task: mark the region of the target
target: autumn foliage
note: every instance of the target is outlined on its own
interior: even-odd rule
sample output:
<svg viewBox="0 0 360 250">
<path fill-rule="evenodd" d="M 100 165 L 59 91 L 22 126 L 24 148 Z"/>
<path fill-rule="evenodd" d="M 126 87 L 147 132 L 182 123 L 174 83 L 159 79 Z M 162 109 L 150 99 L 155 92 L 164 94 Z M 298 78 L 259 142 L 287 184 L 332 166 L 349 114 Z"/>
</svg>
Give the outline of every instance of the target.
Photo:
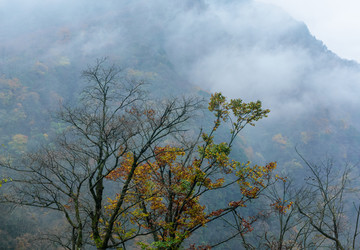
<svg viewBox="0 0 360 250">
<path fill-rule="evenodd" d="M 208 109 L 216 117 L 204 116 L 203 129 L 199 129 L 194 116 L 199 113 L 202 102 L 195 98 L 165 100 L 156 104 L 146 99 L 141 88 L 144 82 L 123 78 L 117 66 L 106 67 L 106 59 L 99 59 L 96 64 L 83 72 L 83 76 L 90 84 L 82 91 L 80 105 L 73 107 L 64 105 L 58 115 L 60 122 L 64 128 L 51 146 L 43 147 L 36 152 L 27 154 L 18 162 L 0 162 L 1 165 L 20 176 L 11 190 L 12 194 L 3 198 L 11 203 L 48 209 L 62 213 L 69 229 L 62 232 L 67 235 L 63 237 L 54 236 L 51 240 L 70 249 L 81 249 L 91 244 L 98 249 L 125 248 L 127 244 L 137 244 L 146 249 L 179 249 L 194 232 L 213 221 L 233 214 L 239 229 L 236 236 L 253 231 L 252 224 L 257 218 L 244 217 L 241 208 L 248 206 L 248 201 L 257 199 L 262 191 L 272 182 L 272 173 L 276 167 L 276 163 L 270 163 L 264 166 L 252 165 L 248 162 L 243 162 L 231 153 L 239 132 L 247 125 L 254 126 L 256 121 L 267 116 L 270 110 L 262 109 L 261 101 L 245 103 L 240 99 L 227 100 L 220 92 L 211 96 Z M 19 150 L 26 147 L 28 139 L 25 134 L 20 133 L 13 136 L 9 145 Z M 231 187 L 232 199 L 223 197 L 216 200 L 212 198 L 228 192 Z M 195 246 L 199 249 L 209 249 L 213 243 L 208 241 L 205 246 Z M 12 84 L 18 86 L 16 80 Z"/>
<path fill-rule="evenodd" d="M 214 113 L 216 118 L 210 133 L 201 132 L 196 144 L 177 146 L 169 144 L 162 146 L 153 147 L 153 157 L 147 161 L 137 165 L 132 180 L 132 184 L 126 195 L 125 199 L 127 206 L 127 211 L 122 213 L 122 218 L 117 221 L 114 237 L 121 239 L 132 238 L 140 232 L 131 228 L 140 228 L 153 236 L 153 244 L 147 241 L 139 243 L 145 248 L 177 249 L 194 231 L 210 222 L 242 207 L 246 207 L 247 201 L 258 198 L 259 193 L 267 187 L 271 181 L 272 173 L 276 166 L 275 161 L 264 166 L 251 166 L 249 162 L 243 163 L 230 158 L 231 147 L 237 135 L 247 124 L 254 125 L 254 122 L 266 116 L 269 110 L 262 110 L 260 102 L 244 103 L 239 99 L 227 102 L 225 97 L 217 93 L 210 98 L 209 110 Z M 235 201 L 229 201 L 227 207 L 221 207 L 211 211 L 200 198 L 205 193 L 228 187 L 231 185 L 238 185 L 240 190 L 238 195 L 239 199 Z M 133 168 L 135 157 L 130 151 L 123 157 L 119 166 L 109 174 L 107 178 L 120 183 L 126 180 Z M 228 142 L 215 143 L 215 133 L 222 123 L 230 122 L 230 138 Z M 105 208 L 110 217 L 121 195 L 117 194 L 114 198 L 109 198 Z M 243 233 L 252 231 L 251 223 L 243 217 L 241 223 L 244 229 Z"/>
</svg>

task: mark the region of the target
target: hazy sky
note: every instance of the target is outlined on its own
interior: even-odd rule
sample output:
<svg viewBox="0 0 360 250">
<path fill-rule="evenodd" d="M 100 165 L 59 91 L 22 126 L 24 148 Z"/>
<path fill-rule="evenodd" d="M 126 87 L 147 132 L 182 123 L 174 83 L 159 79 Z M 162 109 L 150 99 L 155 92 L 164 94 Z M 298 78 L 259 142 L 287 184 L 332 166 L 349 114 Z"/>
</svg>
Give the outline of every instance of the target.
<svg viewBox="0 0 360 250">
<path fill-rule="evenodd" d="M 299 21 L 303 21 L 308 27 L 311 33 L 318 39 L 322 40 L 327 46 L 331 50 L 343 58 L 356 60 L 360 63 L 360 17 L 359 13 L 360 9 L 360 0 L 255 0 L 259 2 L 270 3 L 276 5 L 282 8 Z"/>
</svg>

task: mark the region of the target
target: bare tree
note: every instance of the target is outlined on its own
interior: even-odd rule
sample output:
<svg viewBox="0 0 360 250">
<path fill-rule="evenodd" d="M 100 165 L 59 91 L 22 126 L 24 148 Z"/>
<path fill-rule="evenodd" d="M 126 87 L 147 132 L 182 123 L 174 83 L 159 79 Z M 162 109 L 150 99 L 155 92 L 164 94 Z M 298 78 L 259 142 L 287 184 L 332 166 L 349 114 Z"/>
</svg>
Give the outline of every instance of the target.
<svg viewBox="0 0 360 250">
<path fill-rule="evenodd" d="M 59 119 L 66 127 L 62 135 L 57 138 L 52 144 L 45 146 L 36 152 L 27 154 L 21 161 L 17 162 L 12 159 L 0 164 L 15 171 L 13 181 L 16 185 L 12 185 L 13 191 L 4 198 L 9 202 L 18 204 L 51 209 L 62 213 L 71 229 L 67 233 L 71 234 L 67 242 L 66 238 L 53 235 L 48 237 L 69 249 L 81 249 L 87 244 L 94 244 L 99 250 L 121 245 L 138 235 L 144 234 L 139 228 L 132 229 L 137 232 L 130 237 L 119 239 L 112 238 L 114 226 L 121 214 L 133 205 L 126 202 L 127 193 L 131 187 L 135 169 L 142 163 L 147 161 L 153 156 L 152 152 L 154 147 L 163 141 L 185 130 L 183 125 L 190 117 L 192 112 L 198 109 L 199 101 L 188 99 L 165 101 L 157 105 L 151 104 L 145 97 L 141 89 L 143 82 L 128 79 L 122 76 L 121 71 L 115 66 L 108 67 L 105 59 L 101 59 L 92 67 L 83 72 L 83 77 L 89 82 L 89 86 L 82 92 L 80 104 L 74 108 L 64 105 L 59 114 Z M 114 186 L 108 183 L 105 177 L 119 165 L 123 157 L 129 153 L 133 155 L 133 164 L 129 173 L 124 182 L 117 186 L 117 190 L 113 190 Z M 104 210 L 104 205 L 109 194 L 121 194 L 110 217 Z"/>
<path fill-rule="evenodd" d="M 288 178 L 280 178 L 280 180 L 272 184 L 264 191 L 261 206 L 260 212 L 257 216 L 253 217 L 253 222 L 254 232 L 247 236 L 240 233 L 242 244 L 245 249 L 270 249 L 274 250 L 293 249 L 307 249 L 312 243 L 306 241 L 310 234 L 308 224 L 302 215 L 298 213 L 297 209 L 293 204 L 296 199 L 303 194 L 295 187 L 294 182 Z M 237 227 L 239 232 L 242 232 L 244 227 L 239 222 Z"/>
<path fill-rule="evenodd" d="M 272 209 L 257 221 L 254 226 L 256 232 L 248 238 L 242 237 L 243 241 L 243 246 L 247 249 L 272 249 L 276 250 L 289 249 L 307 249 L 320 248 L 343 249 L 358 249 L 357 238 L 359 234 L 359 226 L 360 210 L 356 202 L 356 194 L 359 190 L 350 181 L 355 176 L 351 176 L 351 168 L 350 164 L 339 165 L 329 158 L 319 164 L 314 164 L 305 159 L 302 155 L 298 153 L 309 170 L 305 183 L 287 179 L 269 187 L 265 192 L 265 196 L 269 202 Z"/>
<path fill-rule="evenodd" d="M 359 212 L 359 208 L 355 206 L 355 213 L 348 207 L 350 199 L 347 197 L 349 186 L 350 166 L 347 164 L 343 167 L 336 166 L 333 160 L 328 158 L 325 161 L 318 165 L 308 162 L 303 156 L 299 154 L 310 171 L 310 175 L 307 180 L 306 187 L 301 190 L 303 195 L 296 200 L 296 206 L 299 212 L 306 220 L 314 231 L 322 236 L 322 240 L 319 244 L 323 246 L 330 246 L 336 249 L 356 249 L 356 238 L 358 234 Z M 355 214 L 355 224 L 353 229 L 348 220 L 352 220 Z"/>
<path fill-rule="evenodd" d="M 260 236 L 263 246 L 265 246 L 269 249 L 279 250 L 286 249 L 303 249 L 312 248 L 314 245 L 312 238 L 314 230 L 310 227 L 308 222 L 304 216 L 298 212 L 297 207 L 293 204 L 297 200 L 303 200 L 308 194 L 303 192 L 304 190 L 298 188 L 294 180 L 290 178 L 284 178 L 283 180 L 270 187 L 267 191 L 265 196 L 270 204 L 271 210 L 265 218 L 265 222 L 269 222 L 271 230 L 267 231 Z"/>
</svg>

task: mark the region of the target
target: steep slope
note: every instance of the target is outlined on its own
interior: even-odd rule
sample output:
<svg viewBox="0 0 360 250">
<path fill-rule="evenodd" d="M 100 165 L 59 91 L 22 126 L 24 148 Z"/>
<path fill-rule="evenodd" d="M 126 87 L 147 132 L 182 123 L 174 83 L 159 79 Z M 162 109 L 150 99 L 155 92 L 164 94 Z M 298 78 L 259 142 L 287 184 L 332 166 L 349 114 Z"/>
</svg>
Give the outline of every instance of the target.
<svg viewBox="0 0 360 250">
<path fill-rule="evenodd" d="M 121 65 L 132 74 L 147 79 L 152 85 L 153 92 L 162 95 L 191 92 L 192 85 L 208 91 L 221 91 L 228 96 L 254 100 L 259 99 L 273 111 L 270 118 L 264 122 L 264 131 L 274 131 L 271 137 L 279 133 L 291 139 L 293 145 L 301 143 L 301 133 L 314 134 L 311 138 L 315 141 L 309 142 L 312 146 L 319 136 L 319 116 L 329 121 L 327 126 L 334 127 L 331 131 L 338 131 L 337 125 L 342 121 L 345 127 L 358 127 L 359 116 L 357 111 L 360 74 L 359 65 L 355 62 L 343 60 L 328 50 L 325 45 L 310 34 L 305 24 L 296 21 L 283 11 L 272 6 L 250 1 L 138 1 L 109 1 L 102 3 L 79 1 L 55 1 L 50 4 L 40 1 L 24 4 L 20 1 L 7 1 L 3 3 L 0 32 L 2 36 L 0 68 L 2 77 L 6 79 L 19 78 L 29 91 L 39 92 L 42 105 L 47 106 L 50 102 L 55 108 L 60 97 L 70 100 L 76 98 L 76 92 L 82 85 L 78 77 L 80 71 L 93 62 L 96 57 L 109 56 L 111 60 Z M 337 135 L 335 141 L 346 148 L 350 147 L 342 135 Z M 16 20 L 13 16 L 21 16 L 23 21 Z M 356 134 L 358 130 L 350 130 Z"/>
</svg>

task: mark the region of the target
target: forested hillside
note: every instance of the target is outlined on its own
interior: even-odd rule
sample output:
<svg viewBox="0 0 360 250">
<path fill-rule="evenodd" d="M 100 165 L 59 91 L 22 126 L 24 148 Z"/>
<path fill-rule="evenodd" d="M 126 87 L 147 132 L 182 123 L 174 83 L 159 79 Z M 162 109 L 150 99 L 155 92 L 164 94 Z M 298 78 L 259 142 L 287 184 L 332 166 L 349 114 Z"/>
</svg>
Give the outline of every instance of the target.
<svg viewBox="0 0 360 250">
<path fill-rule="evenodd" d="M 184 1 L 144 0 L 98 1 L 5 1 L 0 2 L 0 142 L 1 146 L 0 177 L 0 249 L 166 249 L 295 249 L 325 247 L 336 249 L 356 249 L 360 246 L 357 240 L 359 215 L 358 188 L 360 137 L 359 114 L 360 68 L 357 62 L 342 59 L 327 49 L 326 45 L 312 36 L 306 26 L 275 7 L 248 0 Z"/>
</svg>

